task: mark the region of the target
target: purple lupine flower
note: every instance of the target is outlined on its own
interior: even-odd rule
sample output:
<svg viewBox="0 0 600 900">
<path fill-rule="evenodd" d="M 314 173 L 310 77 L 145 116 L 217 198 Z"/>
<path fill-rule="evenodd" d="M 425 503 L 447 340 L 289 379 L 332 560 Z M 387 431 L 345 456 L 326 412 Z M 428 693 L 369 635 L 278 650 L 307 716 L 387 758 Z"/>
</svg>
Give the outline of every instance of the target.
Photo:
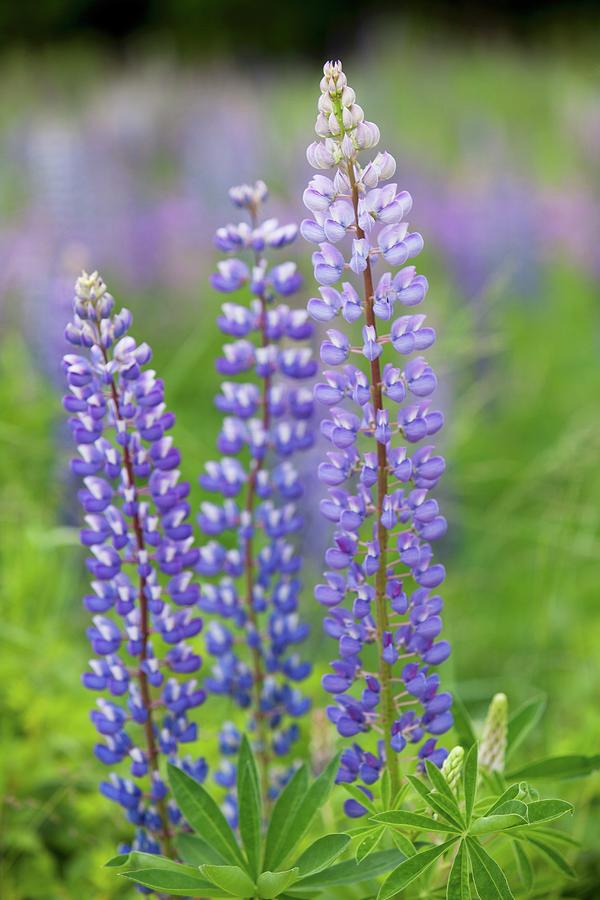
<svg viewBox="0 0 600 900">
<path fill-rule="evenodd" d="M 313 327 L 305 310 L 294 310 L 278 299 L 296 292 L 302 280 L 293 262 L 271 265 L 264 251 L 285 246 L 297 237 L 298 227 L 259 217 L 268 194 L 264 182 L 232 188 L 229 195 L 235 206 L 245 210 L 249 220 L 217 229 L 216 246 L 227 252 L 244 253 L 246 260 L 232 256 L 217 264 L 217 273 L 211 280 L 214 288 L 226 293 L 244 285 L 252 294 L 250 305 L 224 303 L 218 322 L 221 331 L 233 339 L 225 347 L 216 368 L 226 376 L 215 404 L 225 414 L 217 446 L 224 455 L 220 460 L 207 463 L 199 482 L 208 491 L 223 497 L 221 502 L 203 502 L 198 519 L 203 532 L 212 538 L 201 550 L 197 569 L 204 578 L 199 607 L 220 617 L 207 628 L 207 650 L 214 660 L 207 687 L 213 694 L 230 696 L 241 708 L 248 709 L 260 768 L 264 795 L 274 796 L 282 782 L 273 766 L 277 757 L 285 757 L 299 734 L 295 720 L 307 711 L 310 703 L 295 686 L 309 674 L 311 665 L 301 660 L 296 649 L 309 632 L 298 616 L 300 558 L 293 537 L 303 526 L 296 504 L 304 490 L 299 476 L 289 457 L 312 445 L 312 391 L 301 383 L 315 374 L 317 366 L 309 348 L 300 343 L 311 336 Z M 230 722 L 221 728 L 220 751 L 228 758 L 236 755 L 241 735 Z M 218 772 L 218 783 L 229 790 L 236 783 L 230 759 Z M 224 806 L 232 822 L 236 819 L 236 799 L 229 792 Z M 254 381 L 229 380 L 231 376 L 254 374 Z M 333 247 L 324 264 L 333 267 L 337 256 Z"/>
<path fill-rule="evenodd" d="M 444 470 L 444 462 L 430 443 L 409 454 L 407 446 L 431 437 L 442 426 L 442 415 L 429 407 L 437 376 L 420 353 L 431 346 L 436 335 L 422 314 L 397 315 L 400 310 L 420 304 L 428 285 L 411 264 L 392 274 L 384 265 L 400 266 L 420 253 L 424 240 L 402 220 L 413 204 L 409 194 L 393 184 L 381 185 L 395 174 L 395 161 L 389 153 L 378 153 L 370 162 L 359 162 L 359 152 L 377 145 L 379 129 L 365 119 L 338 61 L 325 64 L 316 130 L 321 139 L 308 147 L 308 161 L 317 169 L 336 168 L 333 179 L 320 174 L 312 179 L 303 198 L 313 217 L 302 224 L 304 237 L 320 245 L 312 260 L 322 299 L 311 298 L 307 312 L 318 321 L 362 319 L 362 341 L 355 347 L 343 331 L 330 327 L 320 349 L 322 362 L 339 369 L 325 372 L 314 396 L 331 410 L 320 429 L 333 446 L 319 467 L 319 477 L 329 488 L 329 498 L 322 501 L 322 514 L 337 527 L 326 557 L 325 583 L 316 587 L 315 598 L 326 608 L 325 631 L 338 642 L 339 656 L 322 685 L 335 701 L 326 712 L 341 736 L 356 739 L 375 729 L 383 736 L 369 751 L 356 742 L 343 756 L 338 781 L 359 781 L 366 795 L 385 766 L 389 770 L 394 795 L 399 785 L 398 753 L 413 743 L 418 766 L 427 758 L 440 766 L 447 753 L 436 740 L 452 726 L 451 694 L 439 692 L 439 675 L 431 670 L 449 656 L 449 643 L 440 639 L 442 599 L 434 592 L 446 576 L 442 565 L 434 563 L 431 542 L 444 534 L 447 526 L 436 501 L 428 496 Z M 376 672 L 365 671 L 365 648 L 376 643 L 379 659 Z M 361 291 L 346 282 L 339 291 L 337 280 L 360 275 Z M 364 807 L 354 799 L 346 805 L 350 816 L 365 813 Z M 334 248 L 327 230 L 333 217 L 336 223 Z M 338 214 L 341 205 L 352 209 L 352 217 Z M 348 241 L 345 254 L 342 250 L 342 227 Z M 399 356 L 411 357 L 396 368 Z M 375 277 L 377 265 L 385 270 Z"/>
<path fill-rule="evenodd" d="M 101 793 L 123 806 L 136 831 L 131 847 L 149 852 L 172 854 L 171 829 L 181 816 L 161 775 L 161 758 L 178 764 L 199 781 L 206 777 L 206 761 L 182 753 L 183 746 L 196 740 L 196 724 L 188 718 L 189 712 L 204 702 L 205 693 L 196 680 L 202 663 L 189 642 L 203 627 L 196 610 L 200 590 L 193 573 L 199 557 L 189 522 L 188 484 L 179 480 L 179 453 L 169 433 L 175 417 L 164 405 L 164 384 L 148 366 L 152 350 L 127 334 L 133 318 L 127 309 L 114 313 L 114 301 L 98 274 L 83 274 L 76 283 L 72 319 L 65 329 L 66 338 L 78 351 L 64 356 L 63 367 L 69 392 L 63 400 L 78 453 L 70 467 L 83 481 L 78 496 L 86 516 L 80 539 L 90 554 L 85 562 L 92 576 L 91 591 L 83 600 L 93 619 L 88 635 L 95 655 L 82 679 L 85 687 L 101 694 L 90 717 L 100 736 L 94 754 L 107 766 L 129 763 L 131 775 L 112 772 L 100 786 Z"/>
</svg>

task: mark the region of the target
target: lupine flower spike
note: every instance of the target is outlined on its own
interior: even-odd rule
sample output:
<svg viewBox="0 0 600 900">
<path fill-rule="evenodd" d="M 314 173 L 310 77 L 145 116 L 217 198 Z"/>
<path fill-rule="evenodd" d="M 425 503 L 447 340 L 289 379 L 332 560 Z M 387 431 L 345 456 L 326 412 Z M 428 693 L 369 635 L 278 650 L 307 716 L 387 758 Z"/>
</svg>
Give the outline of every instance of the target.
<svg viewBox="0 0 600 900">
<path fill-rule="evenodd" d="M 225 378 L 215 404 L 225 415 L 217 446 L 223 457 L 207 464 L 200 481 L 204 488 L 223 497 L 222 502 L 203 502 L 198 520 L 204 533 L 215 538 L 202 548 L 198 571 L 205 577 L 199 606 L 205 611 L 221 617 L 208 626 L 206 647 L 215 661 L 206 687 L 218 695 L 229 695 L 240 707 L 249 709 L 265 799 L 274 796 L 286 775 L 277 779 L 273 759 L 286 755 L 299 734 L 296 719 L 308 710 L 310 704 L 295 685 L 309 674 L 310 665 L 301 659 L 295 649 L 307 636 L 308 628 L 298 618 L 300 556 L 291 537 L 303 527 L 296 503 L 303 491 L 301 480 L 289 457 L 313 443 L 310 421 L 313 409 L 312 391 L 300 382 L 315 375 L 317 365 L 304 341 L 311 336 L 313 327 L 305 310 L 294 310 L 281 300 L 298 290 L 302 280 L 293 262 L 269 265 L 267 251 L 289 245 L 297 237 L 297 225 L 280 226 L 275 218 L 261 220 L 261 211 L 268 194 L 264 182 L 232 188 L 229 195 L 235 206 L 246 211 L 248 220 L 217 229 L 216 246 L 230 256 L 219 263 L 211 281 L 215 289 L 226 294 L 242 289 L 252 297 L 250 303 L 224 302 L 218 324 L 222 332 L 234 339 L 225 345 L 216 368 Z M 221 729 L 220 748 L 225 758 L 215 777 L 224 788 L 235 787 L 235 757 L 241 734 L 231 722 Z M 225 804 L 230 819 L 236 821 L 235 798 L 230 794 Z"/>
<path fill-rule="evenodd" d="M 429 440 L 443 425 L 442 413 L 432 410 L 429 401 L 436 387 L 436 376 L 421 353 L 433 345 L 435 334 L 422 313 L 397 314 L 422 302 L 428 289 L 427 279 L 406 263 L 424 247 L 420 233 L 410 232 L 405 217 L 412 207 L 411 195 L 389 182 L 397 163 L 388 152 L 380 152 L 367 162 L 360 155 L 378 145 L 379 128 L 366 120 L 339 62 L 326 63 L 315 129 L 320 139 L 309 146 L 306 157 L 319 170 L 336 169 L 332 178 L 320 173 L 310 181 L 303 199 L 312 216 L 301 224 L 302 236 L 319 246 L 312 259 L 320 296 L 309 299 L 308 311 L 316 321 L 328 324 L 340 317 L 343 326 L 327 330 L 320 357 L 327 368 L 314 396 L 330 410 L 321 430 L 333 447 L 319 467 L 319 477 L 330 490 L 321 507 L 323 514 L 336 528 L 332 545 L 326 552 L 325 582 L 316 587 L 316 599 L 328 609 L 324 630 L 338 641 L 339 656 L 322 682 L 335 701 L 327 713 L 342 737 L 355 739 L 374 729 L 381 739 L 368 750 L 356 742 L 343 753 L 338 781 L 359 782 L 366 795 L 387 765 L 394 794 L 400 782 L 398 755 L 407 744 L 418 745 L 419 767 L 428 759 L 440 767 L 448 753 L 435 742 L 452 726 L 451 694 L 439 690 L 439 675 L 431 670 L 447 658 L 451 647 L 440 636 L 442 600 L 435 590 L 445 578 L 444 566 L 433 562 L 431 542 L 445 535 L 446 522 L 430 493 L 444 471 L 444 461 Z M 377 644 L 378 666 L 370 672 L 365 663 L 365 645 Z M 350 815 L 361 815 L 365 809 L 353 799 L 345 807 Z M 361 328 L 362 339 L 356 346 L 347 332 Z M 427 442 L 410 454 L 408 445 Z M 339 248 L 347 237 L 351 242 L 346 252 Z"/>
<path fill-rule="evenodd" d="M 497 693 L 492 699 L 487 713 L 479 749 L 478 759 L 481 767 L 491 772 L 504 772 L 508 732 L 508 701 L 505 693 Z"/>
<path fill-rule="evenodd" d="M 126 308 L 115 314 L 114 301 L 98 273 L 84 274 L 76 282 L 73 317 L 66 329 L 66 338 L 79 352 L 65 355 L 63 365 L 69 392 L 63 401 L 79 455 L 72 462 L 72 471 L 84 481 L 78 495 L 86 517 L 80 539 L 90 554 L 86 562 L 93 579 L 84 603 L 93 618 L 88 634 L 95 655 L 82 679 L 84 686 L 100 694 L 90 718 L 101 736 L 94 753 L 107 767 L 129 764 L 129 774 L 114 770 L 99 788 L 104 795 L 120 804 L 136 829 L 131 849 L 172 855 L 171 828 L 181 817 L 162 777 L 162 756 L 202 781 L 207 769 L 203 758 L 179 757 L 180 748 L 196 739 L 196 725 L 188 719 L 188 712 L 202 703 L 206 696 L 194 677 L 202 663 L 188 641 L 202 629 L 196 606 L 200 592 L 192 571 L 199 558 L 188 519 L 188 484 L 179 480 L 179 453 L 168 434 L 175 417 L 165 408 L 163 383 L 149 367 L 151 349 L 127 335 L 133 317 Z"/>
<path fill-rule="evenodd" d="M 441 770 L 448 784 L 453 791 L 457 793 L 462 772 L 465 754 L 462 746 L 458 745 L 451 750 L 445 759 L 442 765 Z"/>
</svg>

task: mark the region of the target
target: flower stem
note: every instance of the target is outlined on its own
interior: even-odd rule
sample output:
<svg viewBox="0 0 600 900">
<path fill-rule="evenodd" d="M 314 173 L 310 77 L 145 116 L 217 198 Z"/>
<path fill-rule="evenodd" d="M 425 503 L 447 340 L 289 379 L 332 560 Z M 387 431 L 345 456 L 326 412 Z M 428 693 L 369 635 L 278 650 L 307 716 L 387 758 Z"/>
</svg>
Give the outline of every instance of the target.
<svg viewBox="0 0 600 900">
<path fill-rule="evenodd" d="M 257 646 L 251 646 L 253 677 L 253 686 L 257 739 L 258 744 L 256 751 L 260 776 L 262 797 L 264 808 L 268 804 L 269 784 L 269 770 L 268 731 L 264 713 L 261 708 L 263 684 L 265 677 L 261 649 Z M 253 533 L 254 525 L 253 518 L 258 476 L 263 464 L 264 457 L 256 457 L 253 462 L 250 469 L 245 507 L 249 519 L 247 536 L 244 543 L 245 571 L 245 603 L 249 620 L 255 632 L 259 632 L 258 618 L 254 606 L 254 574 L 255 566 Z M 265 435 L 269 432 L 271 418 L 270 401 L 271 378 L 268 373 L 262 380 L 261 392 L 262 424 Z M 268 343 L 267 324 L 267 299 L 263 291 L 260 296 L 261 309 L 260 318 L 261 346 L 266 347 Z M 251 210 L 252 225 L 256 228 L 256 210 Z M 258 263 L 258 253 L 254 262 Z"/>
<path fill-rule="evenodd" d="M 140 623 L 141 641 L 140 664 L 137 674 L 143 706 L 146 711 L 146 718 L 144 725 L 149 766 L 152 774 L 160 776 L 158 758 L 159 754 L 155 738 L 153 717 L 152 713 L 153 707 L 150 686 L 143 665 L 148 657 L 148 646 L 150 631 L 149 613 L 146 592 L 146 577 L 139 575 L 138 596 L 140 612 Z M 160 797 L 155 802 L 161 825 L 162 848 L 166 856 L 172 858 L 176 856 L 172 843 L 168 813 L 164 797 Z M 137 503 L 137 492 L 132 461 L 128 446 L 123 446 L 123 465 L 127 475 L 128 487 L 134 491 L 134 502 Z M 143 553 L 145 549 L 142 526 L 137 511 L 131 516 L 138 554 Z M 120 412 L 118 392 L 113 378 L 111 378 L 110 387 L 115 417 L 119 421 L 124 421 Z M 104 349 L 104 360 L 108 363 L 108 356 Z"/>
<path fill-rule="evenodd" d="M 376 617 L 377 635 L 379 646 L 379 675 L 381 695 L 381 714 L 385 743 L 386 764 L 390 775 L 391 791 L 393 798 L 400 788 L 400 776 L 397 755 L 391 745 L 391 729 L 395 718 L 394 697 L 392 683 L 392 667 L 383 660 L 383 635 L 389 628 L 386 594 L 387 571 L 388 533 L 381 520 L 384 500 L 388 490 L 388 471 L 387 448 L 383 443 L 377 441 L 377 498 L 376 502 L 377 534 L 379 549 L 379 562 L 375 580 Z M 373 308 L 374 298 L 373 280 L 370 261 L 368 258 L 363 275 L 364 291 L 364 306 L 367 325 L 372 326 L 377 334 L 376 322 Z M 382 380 L 379 359 L 370 361 L 371 387 L 376 418 L 378 411 L 383 410 Z M 365 234 L 359 223 L 358 204 L 359 195 L 352 161 L 348 161 L 347 170 L 351 188 L 357 238 L 363 239 Z"/>
</svg>

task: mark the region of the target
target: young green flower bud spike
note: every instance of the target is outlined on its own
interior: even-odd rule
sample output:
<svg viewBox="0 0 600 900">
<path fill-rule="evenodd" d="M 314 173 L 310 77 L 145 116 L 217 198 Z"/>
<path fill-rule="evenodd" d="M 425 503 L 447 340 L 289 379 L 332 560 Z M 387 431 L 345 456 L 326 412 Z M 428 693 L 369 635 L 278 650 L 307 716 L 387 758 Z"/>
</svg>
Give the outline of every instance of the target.
<svg viewBox="0 0 600 900">
<path fill-rule="evenodd" d="M 479 765 L 491 771 L 504 771 L 507 740 L 508 702 L 505 694 L 499 693 L 493 697 L 488 710 L 479 751 Z"/>
<path fill-rule="evenodd" d="M 463 746 L 455 746 L 450 752 L 442 764 L 441 772 L 451 789 L 455 792 L 457 791 L 459 780 L 463 765 L 465 755 Z"/>
</svg>

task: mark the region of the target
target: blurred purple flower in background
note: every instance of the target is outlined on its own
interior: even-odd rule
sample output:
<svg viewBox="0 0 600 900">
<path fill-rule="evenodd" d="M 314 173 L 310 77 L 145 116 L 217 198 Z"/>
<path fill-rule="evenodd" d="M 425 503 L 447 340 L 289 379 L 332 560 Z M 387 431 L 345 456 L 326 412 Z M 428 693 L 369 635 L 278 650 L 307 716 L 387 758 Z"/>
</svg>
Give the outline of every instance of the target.
<svg viewBox="0 0 600 900">
<path fill-rule="evenodd" d="M 69 284 L 91 257 L 125 291 L 168 290 L 173 302 L 184 303 L 195 295 L 203 268 L 211 262 L 202 252 L 210 238 L 208 222 L 223 208 L 226 188 L 236 174 L 249 177 L 254 171 L 267 171 L 293 195 L 297 186 L 288 173 L 300 168 L 298 128 L 293 120 L 281 130 L 277 110 L 282 82 L 263 73 L 259 94 L 236 73 L 212 79 L 209 71 L 186 74 L 164 63 L 149 63 L 131 72 L 105 73 L 104 79 L 81 86 L 81 102 L 56 102 L 50 116 L 44 107 L 26 109 L 0 132 L 0 146 L 15 199 L 9 220 L 0 223 L 0 316 L 20 319 L 40 361 L 56 375 L 55 355 L 44 348 L 60 345 L 60 309 L 69 305 Z M 594 236 L 598 231 L 598 205 L 588 180 L 549 188 L 519 168 L 504 146 L 495 151 L 497 158 L 490 175 L 489 152 L 476 154 L 466 149 L 451 168 L 411 157 L 405 149 L 401 169 L 410 180 L 419 205 L 419 225 L 431 235 L 431 245 L 454 273 L 462 296 L 478 296 L 497 275 L 506 273 L 512 283 L 534 278 L 540 265 L 558 253 L 575 258 L 594 278 L 599 275 Z M 593 167 L 598 128 L 592 97 L 571 103 L 564 111 L 565 125 L 573 131 L 586 166 Z M 340 228 L 346 211 L 343 206 L 333 210 L 332 221 Z M 289 200 L 275 209 L 275 214 L 289 215 Z M 356 265 L 360 265 L 360 245 L 356 245 Z"/>
</svg>

